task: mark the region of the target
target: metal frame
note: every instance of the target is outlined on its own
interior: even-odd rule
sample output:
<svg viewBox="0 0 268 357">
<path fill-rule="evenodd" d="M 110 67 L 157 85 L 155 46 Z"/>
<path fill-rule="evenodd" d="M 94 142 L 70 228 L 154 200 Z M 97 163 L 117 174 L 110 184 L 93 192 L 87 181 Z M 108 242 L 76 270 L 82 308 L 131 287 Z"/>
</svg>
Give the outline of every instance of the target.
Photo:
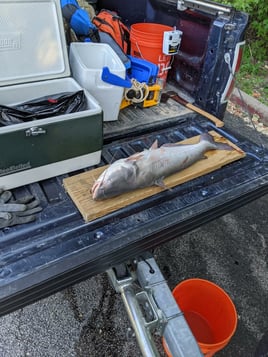
<svg viewBox="0 0 268 357">
<path fill-rule="evenodd" d="M 153 332 L 157 333 L 164 338 L 166 344 L 173 357 L 202 357 L 203 355 L 185 319 L 183 314 L 175 300 L 154 258 L 150 257 L 145 260 L 135 260 L 129 265 L 120 265 L 119 270 L 127 273 L 118 277 L 118 266 L 107 271 L 109 277 L 112 285 L 117 292 L 120 293 L 142 354 L 145 357 L 159 357 L 159 353 L 153 339 Z"/>
</svg>

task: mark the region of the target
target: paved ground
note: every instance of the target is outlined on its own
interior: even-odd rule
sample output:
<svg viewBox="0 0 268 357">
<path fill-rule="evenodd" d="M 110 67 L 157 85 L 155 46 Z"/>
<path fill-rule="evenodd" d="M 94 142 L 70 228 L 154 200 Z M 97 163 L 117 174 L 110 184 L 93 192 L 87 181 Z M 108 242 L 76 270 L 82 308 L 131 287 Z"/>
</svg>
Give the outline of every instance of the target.
<svg viewBox="0 0 268 357">
<path fill-rule="evenodd" d="M 155 250 L 156 259 L 172 289 L 179 281 L 192 277 L 198 277 L 211 280 L 223 287 L 233 299 L 239 315 L 238 329 L 230 344 L 217 356 L 226 357 L 252 357 L 258 341 L 264 332 L 268 330 L 268 269 L 267 264 L 268 242 L 267 225 L 268 195 L 261 199 L 175 240 Z M 129 325 L 120 297 L 112 290 L 105 274 L 102 274 L 7 316 L 1 318 L 0 335 L 0 356 L 7 357 L 69 357 L 73 356 L 82 357 L 117 356 L 134 357 L 141 356 L 135 340 L 127 337 L 127 329 Z"/>
<path fill-rule="evenodd" d="M 220 357 L 253 357 L 257 344 L 264 332 L 268 330 L 268 227 L 267 223 L 268 195 L 258 200 L 174 240 L 155 250 L 155 257 L 171 289 L 180 281 L 192 277 L 198 277 L 208 279 L 218 284 L 229 293 L 235 303 L 239 316 L 238 328 L 235 335 L 228 346 L 216 355 Z M 105 273 L 88 280 L 0 319 L 0 357 L 101 357 L 137 357 L 141 355 L 135 340 L 127 334 L 129 323 L 121 299 L 110 286 Z M 239 121 L 235 120 L 231 126 L 240 126 Z"/>
</svg>

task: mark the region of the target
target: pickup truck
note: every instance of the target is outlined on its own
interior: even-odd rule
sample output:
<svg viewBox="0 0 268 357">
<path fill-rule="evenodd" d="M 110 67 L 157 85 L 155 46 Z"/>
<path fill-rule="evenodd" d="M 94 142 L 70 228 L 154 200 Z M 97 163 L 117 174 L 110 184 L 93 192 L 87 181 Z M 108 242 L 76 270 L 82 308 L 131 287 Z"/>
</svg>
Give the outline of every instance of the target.
<svg viewBox="0 0 268 357">
<path fill-rule="evenodd" d="M 6 314 L 88 278 L 141 255 L 146 252 L 260 197 L 268 192 L 267 150 L 261 143 L 240 135 L 239 128 L 218 127 L 207 118 L 171 100 L 148 108 L 130 106 L 122 110 L 117 121 L 104 123 L 104 143 L 100 165 L 109 164 L 112 160 L 121 158 L 149 147 L 157 137 L 159 143 L 176 142 L 213 130 L 229 140 L 245 152 L 246 156 L 221 168 L 118 210 L 86 223 L 63 186 L 63 179 L 81 172 L 74 172 L 13 189 L 14 197 L 30 193 L 39 199 L 43 209 L 32 223 L 5 228 L 0 231 L 0 315 Z M 117 12 L 127 26 L 139 22 L 154 22 L 174 26 L 182 31 L 182 42 L 170 69 L 165 91 L 171 89 L 182 95 L 188 102 L 223 120 L 228 99 L 233 87 L 235 73 L 239 68 L 248 16 L 228 6 L 223 6 L 212 1 L 180 0 L 137 0 L 126 5 L 124 0 L 108 0 L 93 2 L 97 9 L 106 8 Z"/>
</svg>

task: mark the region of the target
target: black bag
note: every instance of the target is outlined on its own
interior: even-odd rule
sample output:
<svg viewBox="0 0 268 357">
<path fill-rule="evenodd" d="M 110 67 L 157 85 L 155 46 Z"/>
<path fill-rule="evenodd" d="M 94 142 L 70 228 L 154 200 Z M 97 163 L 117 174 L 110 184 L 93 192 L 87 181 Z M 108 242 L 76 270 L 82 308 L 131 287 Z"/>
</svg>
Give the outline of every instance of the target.
<svg viewBox="0 0 268 357">
<path fill-rule="evenodd" d="M 75 92 L 66 92 L 39 98 L 11 107 L 0 105 L 0 125 L 5 126 L 35 120 L 71 113 L 81 111 L 86 109 L 86 98 L 83 90 Z"/>
</svg>

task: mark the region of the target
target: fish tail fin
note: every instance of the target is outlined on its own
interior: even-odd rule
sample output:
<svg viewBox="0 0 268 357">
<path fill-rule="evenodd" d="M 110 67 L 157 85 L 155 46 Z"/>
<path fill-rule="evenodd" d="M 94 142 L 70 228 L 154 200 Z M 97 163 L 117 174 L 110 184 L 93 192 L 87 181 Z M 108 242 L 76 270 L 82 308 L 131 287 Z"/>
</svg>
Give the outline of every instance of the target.
<svg viewBox="0 0 268 357">
<path fill-rule="evenodd" d="M 200 142 L 205 141 L 210 144 L 211 148 L 211 149 L 220 150 L 226 150 L 231 151 L 235 149 L 231 146 L 225 143 L 215 142 L 214 137 L 208 133 L 202 133 L 200 136 Z"/>
</svg>

